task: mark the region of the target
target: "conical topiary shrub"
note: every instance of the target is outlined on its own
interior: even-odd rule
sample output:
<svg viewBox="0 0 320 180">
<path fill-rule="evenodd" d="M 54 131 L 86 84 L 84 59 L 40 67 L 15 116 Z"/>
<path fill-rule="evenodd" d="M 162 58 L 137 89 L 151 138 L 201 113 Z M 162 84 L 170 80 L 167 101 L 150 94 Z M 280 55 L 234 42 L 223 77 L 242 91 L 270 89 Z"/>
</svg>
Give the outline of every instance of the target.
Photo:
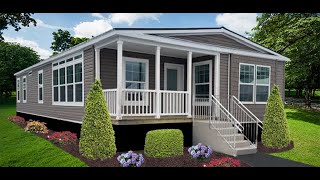
<svg viewBox="0 0 320 180">
<path fill-rule="evenodd" d="M 81 128 L 79 147 L 80 153 L 85 157 L 91 159 L 103 159 L 112 157 L 116 154 L 115 135 L 112 125 L 111 120 L 105 98 L 103 94 L 101 83 L 99 80 L 96 80 L 92 86 L 90 91 L 87 96 L 85 104 L 85 114 Z"/>
<path fill-rule="evenodd" d="M 280 94 L 279 89 L 277 85 L 276 84 L 273 88 L 268 100 L 266 107 L 266 112 L 264 116 L 264 123 L 262 133 L 262 144 L 267 147 L 272 148 L 282 148 L 288 146 L 290 142 L 290 139 L 288 125 L 285 110 L 284 112 L 284 107 Z"/>
</svg>

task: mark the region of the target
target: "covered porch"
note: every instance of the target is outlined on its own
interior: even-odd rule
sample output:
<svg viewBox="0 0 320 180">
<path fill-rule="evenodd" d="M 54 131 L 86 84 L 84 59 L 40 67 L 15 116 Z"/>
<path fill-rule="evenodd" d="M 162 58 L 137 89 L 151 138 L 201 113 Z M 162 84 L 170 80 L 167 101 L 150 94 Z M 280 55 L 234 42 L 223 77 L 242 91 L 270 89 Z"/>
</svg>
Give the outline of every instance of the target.
<svg viewBox="0 0 320 180">
<path fill-rule="evenodd" d="M 120 122 L 128 120 L 143 121 L 143 120 L 159 122 L 170 118 L 172 122 L 182 121 L 181 122 L 191 121 L 194 89 L 198 89 L 196 94 L 201 94 L 201 92 L 218 95 L 219 91 L 220 75 L 219 77 L 220 54 L 216 52 L 204 51 L 195 46 L 191 47 L 182 47 L 163 43 L 151 42 L 121 37 L 95 46 L 95 78 L 101 80 L 103 86 L 103 90 L 112 120 Z M 206 78 L 202 78 L 201 82 L 195 83 L 194 79 L 201 75 L 201 72 L 195 75 L 195 66 L 206 64 L 202 62 L 207 62 L 209 70 Z"/>
</svg>

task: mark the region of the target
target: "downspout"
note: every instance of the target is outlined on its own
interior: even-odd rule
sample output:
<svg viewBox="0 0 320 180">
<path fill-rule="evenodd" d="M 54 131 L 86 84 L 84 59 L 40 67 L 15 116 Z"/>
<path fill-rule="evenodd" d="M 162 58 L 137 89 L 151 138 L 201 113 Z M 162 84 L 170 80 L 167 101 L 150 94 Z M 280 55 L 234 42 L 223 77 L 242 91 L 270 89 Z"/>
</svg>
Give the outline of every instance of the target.
<svg viewBox="0 0 320 180">
<path fill-rule="evenodd" d="M 228 96 L 227 94 L 227 99 L 228 101 L 227 100 L 228 104 L 228 110 L 230 113 L 230 67 L 231 61 L 230 63 L 231 59 L 231 54 L 229 54 L 228 59 L 228 88 L 227 92 Z"/>
</svg>

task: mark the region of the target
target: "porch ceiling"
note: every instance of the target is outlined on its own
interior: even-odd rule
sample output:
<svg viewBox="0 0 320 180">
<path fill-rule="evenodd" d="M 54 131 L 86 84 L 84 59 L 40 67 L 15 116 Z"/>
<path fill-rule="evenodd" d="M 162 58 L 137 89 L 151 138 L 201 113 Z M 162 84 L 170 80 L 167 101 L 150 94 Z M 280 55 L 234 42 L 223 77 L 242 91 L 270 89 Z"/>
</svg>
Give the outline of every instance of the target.
<svg viewBox="0 0 320 180">
<path fill-rule="evenodd" d="M 156 51 L 156 47 L 154 46 L 140 44 L 129 42 L 124 41 L 123 44 L 123 50 L 126 51 L 130 51 L 142 53 L 151 54 L 155 55 Z M 169 48 L 161 47 L 161 56 L 165 56 L 181 58 L 187 59 L 188 52 L 186 51 L 185 51 L 174 49 Z M 110 44 L 109 44 L 103 48 L 116 49 L 117 49 L 117 43 L 115 42 Z M 193 52 L 193 58 L 200 57 L 208 54 Z"/>
</svg>

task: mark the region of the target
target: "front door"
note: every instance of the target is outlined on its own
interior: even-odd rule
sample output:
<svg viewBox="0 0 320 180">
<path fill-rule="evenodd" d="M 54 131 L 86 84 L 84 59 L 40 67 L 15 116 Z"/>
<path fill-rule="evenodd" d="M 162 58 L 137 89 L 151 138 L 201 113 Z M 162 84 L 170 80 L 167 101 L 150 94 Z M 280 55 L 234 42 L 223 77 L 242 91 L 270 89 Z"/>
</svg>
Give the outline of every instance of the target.
<svg viewBox="0 0 320 180">
<path fill-rule="evenodd" d="M 212 60 L 206 60 L 208 61 L 196 62 L 198 63 L 193 63 L 193 93 L 195 96 L 195 98 L 208 98 L 211 96 L 212 92 Z"/>
<path fill-rule="evenodd" d="M 179 64 L 165 63 L 164 66 L 164 90 L 177 91 L 183 91 L 184 89 L 184 66 Z"/>
</svg>

